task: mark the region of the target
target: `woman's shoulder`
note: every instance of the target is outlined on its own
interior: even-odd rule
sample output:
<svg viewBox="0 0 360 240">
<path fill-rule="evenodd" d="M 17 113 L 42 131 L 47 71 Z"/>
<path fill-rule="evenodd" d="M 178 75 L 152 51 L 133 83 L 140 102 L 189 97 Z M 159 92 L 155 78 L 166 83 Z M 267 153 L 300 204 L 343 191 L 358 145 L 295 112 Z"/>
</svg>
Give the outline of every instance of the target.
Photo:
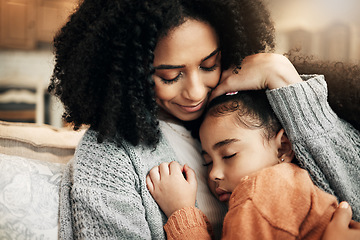
<svg viewBox="0 0 360 240">
<path fill-rule="evenodd" d="M 71 163 L 71 169 L 74 183 L 80 184 L 80 186 L 95 187 L 103 188 L 106 186 L 112 186 L 112 182 L 120 182 L 114 178 L 130 178 L 135 181 L 134 177 L 130 177 L 135 174 L 132 165 L 133 164 L 128 154 L 121 144 L 117 144 L 113 139 L 107 139 L 102 142 L 98 142 L 97 137 L 97 132 L 93 130 L 89 129 L 85 134 L 77 147 Z M 116 189 L 116 186 L 112 187 Z"/>
<path fill-rule="evenodd" d="M 113 137 L 112 139 L 108 138 L 101 142 L 98 141 L 98 133 L 92 129 L 88 129 L 79 143 L 76 149 L 74 157 L 75 157 L 75 163 L 84 162 L 84 164 L 91 162 L 102 162 L 113 161 L 114 158 L 123 158 L 126 156 L 126 152 L 121 142 L 117 142 Z"/>
<path fill-rule="evenodd" d="M 105 151 L 110 153 L 113 150 L 117 151 L 121 149 L 122 148 L 121 141 L 117 140 L 113 137 L 114 138 L 109 138 L 109 137 L 105 139 L 101 142 L 98 141 L 98 132 L 92 129 L 88 129 L 85 133 L 78 146 L 77 147 L 76 152 L 83 151 L 96 153 L 97 152 L 101 152 Z"/>
<path fill-rule="evenodd" d="M 166 153 L 167 151 L 168 143 L 167 139 L 163 137 L 162 133 L 159 141 L 155 147 L 145 145 L 141 143 L 135 146 L 129 142 L 117 135 L 113 137 L 108 137 L 99 143 L 98 138 L 98 132 L 92 129 L 88 129 L 85 133 L 78 146 L 76 151 L 96 151 L 117 152 L 121 151 L 132 152 L 140 152 L 149 151 L 153 152 L 153 151 L 162 153 L 162 152 Z"/>
<path fill-rule="evenodd" d="M 134 168 L 138 171 L 141 167 L 141 171 L 146 171 L 157 164 L 164 162 L 175 160 L 173 152 L 166 139 L 162 137 L 156 147 L 156 148 L 147 146 L 142 144 L 135 146 L 123 139 L 117 136 L 105 139 L 103 142 L 98 142 L 96 131 L 89 129 L 84 135 L 77 148 L 75 154 L 75 164 L 80 165 L 84 168 L 93 168 L 94 166 L 114 169 L 125 168 Z"/>
</svg>

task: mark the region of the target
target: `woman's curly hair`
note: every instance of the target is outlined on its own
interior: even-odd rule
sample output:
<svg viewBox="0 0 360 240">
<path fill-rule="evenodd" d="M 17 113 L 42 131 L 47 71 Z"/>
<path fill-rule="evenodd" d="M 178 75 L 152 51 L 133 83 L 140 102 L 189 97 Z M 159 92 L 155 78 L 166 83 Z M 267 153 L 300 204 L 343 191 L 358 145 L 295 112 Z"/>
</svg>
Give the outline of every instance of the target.
<svg viewBox="0 0 360 240">
<path fill-rule="evenodd" d="M 265 51 L 274 47 L 274 29 L 267 10 L 260 0 L 108 0 L 83 0 L 76 11 L 71 15 L 69 20 L 54 38 L 55 58 L 55 67 L 49 87 L 49 91 L 58 96 L 65 106 L 64 120 L 73 124 L 75 129 L 84 124 L 89 126 L 98 132 L 98 141 L 102 142 L 105 138 L 113 136 L 117 133 L 131 144 L 136 145 L 140 143 L 155 147 L 160 137 L 157 116 L 158 108 L 155 99 L 153 75 L 154 71 L 153 62 L 155 49 L 158 39 L 166 35 L 170 29 L 180 25 L 188 19 L 193 19 L 209 23 L 214 28 L 218 35 L 222 54 L 222 67 L 225 69 L 232 65 L 240 66 L 242 59 L 248 55 Z"/>
</svg>

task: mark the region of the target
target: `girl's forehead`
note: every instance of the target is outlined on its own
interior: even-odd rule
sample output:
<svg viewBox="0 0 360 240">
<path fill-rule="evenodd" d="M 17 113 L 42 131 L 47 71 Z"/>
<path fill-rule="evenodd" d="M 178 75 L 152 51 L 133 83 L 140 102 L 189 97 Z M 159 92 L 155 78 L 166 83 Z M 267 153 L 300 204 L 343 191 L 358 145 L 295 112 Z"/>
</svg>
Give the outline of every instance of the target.
<svg viewBox="0 0 360 240">
<path fill-rule="evenodd" d="M 225 126 L 234 126 L 234 125 L 236 122 L 236 118 L 234 114 L 233 113 L 229 113 L 229 114 L 222 115 L 220 116 L 216 116 L 209 114 L 207 114 L 204 120 L 202 125 L 209 126 L 211 126 L 212 129 L 217 128 L 222 128 Z"/>
</svg>

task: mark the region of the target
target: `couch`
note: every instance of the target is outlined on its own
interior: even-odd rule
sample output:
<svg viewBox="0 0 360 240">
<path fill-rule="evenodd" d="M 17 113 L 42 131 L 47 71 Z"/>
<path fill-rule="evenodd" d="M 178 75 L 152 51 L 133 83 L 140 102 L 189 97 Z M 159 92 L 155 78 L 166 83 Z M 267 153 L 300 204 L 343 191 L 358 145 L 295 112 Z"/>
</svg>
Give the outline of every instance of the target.
<svg viewBox="0 0 360 240">
<path fill-rule="evenodd" d="M 0 239 L 58 239 L 58 214 L 59 186 L 63 170 L 66 164 L 73 156 L 76 147 L 86 129 L 82 129 L 78 131 L 74 131 L 69 128 L 55 128 L 48 125 L 40 125 L 29 123 L 15 123 L 0 121 Z"/>
</svg>

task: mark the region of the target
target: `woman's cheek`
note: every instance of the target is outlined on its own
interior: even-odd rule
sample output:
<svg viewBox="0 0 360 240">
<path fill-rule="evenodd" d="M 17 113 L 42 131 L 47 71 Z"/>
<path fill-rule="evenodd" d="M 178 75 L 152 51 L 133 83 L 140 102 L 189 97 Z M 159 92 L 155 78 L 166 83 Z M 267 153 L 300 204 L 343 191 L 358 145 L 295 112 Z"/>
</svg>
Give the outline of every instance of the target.
<svg viewBox="0 0 360 240">
<path fill-rule="evenodd" d="M 170 100 L 174 98 L 177 94 L 176 93 L 176 86 L 167 85 L 162 83 L 156 82 L 155 83 L 155 90 L 154 88 L 155 93 L 155 97 L 163 101 Z"/>
<path fill-rule="evenodd" d="M 221 69 L 219 68 L 213 72 L 211 76 L 208 76 L 209 81 L 208 86 L 213 89 L 219 84 L 220 80 L 221 73 Z"/>
</svg>

